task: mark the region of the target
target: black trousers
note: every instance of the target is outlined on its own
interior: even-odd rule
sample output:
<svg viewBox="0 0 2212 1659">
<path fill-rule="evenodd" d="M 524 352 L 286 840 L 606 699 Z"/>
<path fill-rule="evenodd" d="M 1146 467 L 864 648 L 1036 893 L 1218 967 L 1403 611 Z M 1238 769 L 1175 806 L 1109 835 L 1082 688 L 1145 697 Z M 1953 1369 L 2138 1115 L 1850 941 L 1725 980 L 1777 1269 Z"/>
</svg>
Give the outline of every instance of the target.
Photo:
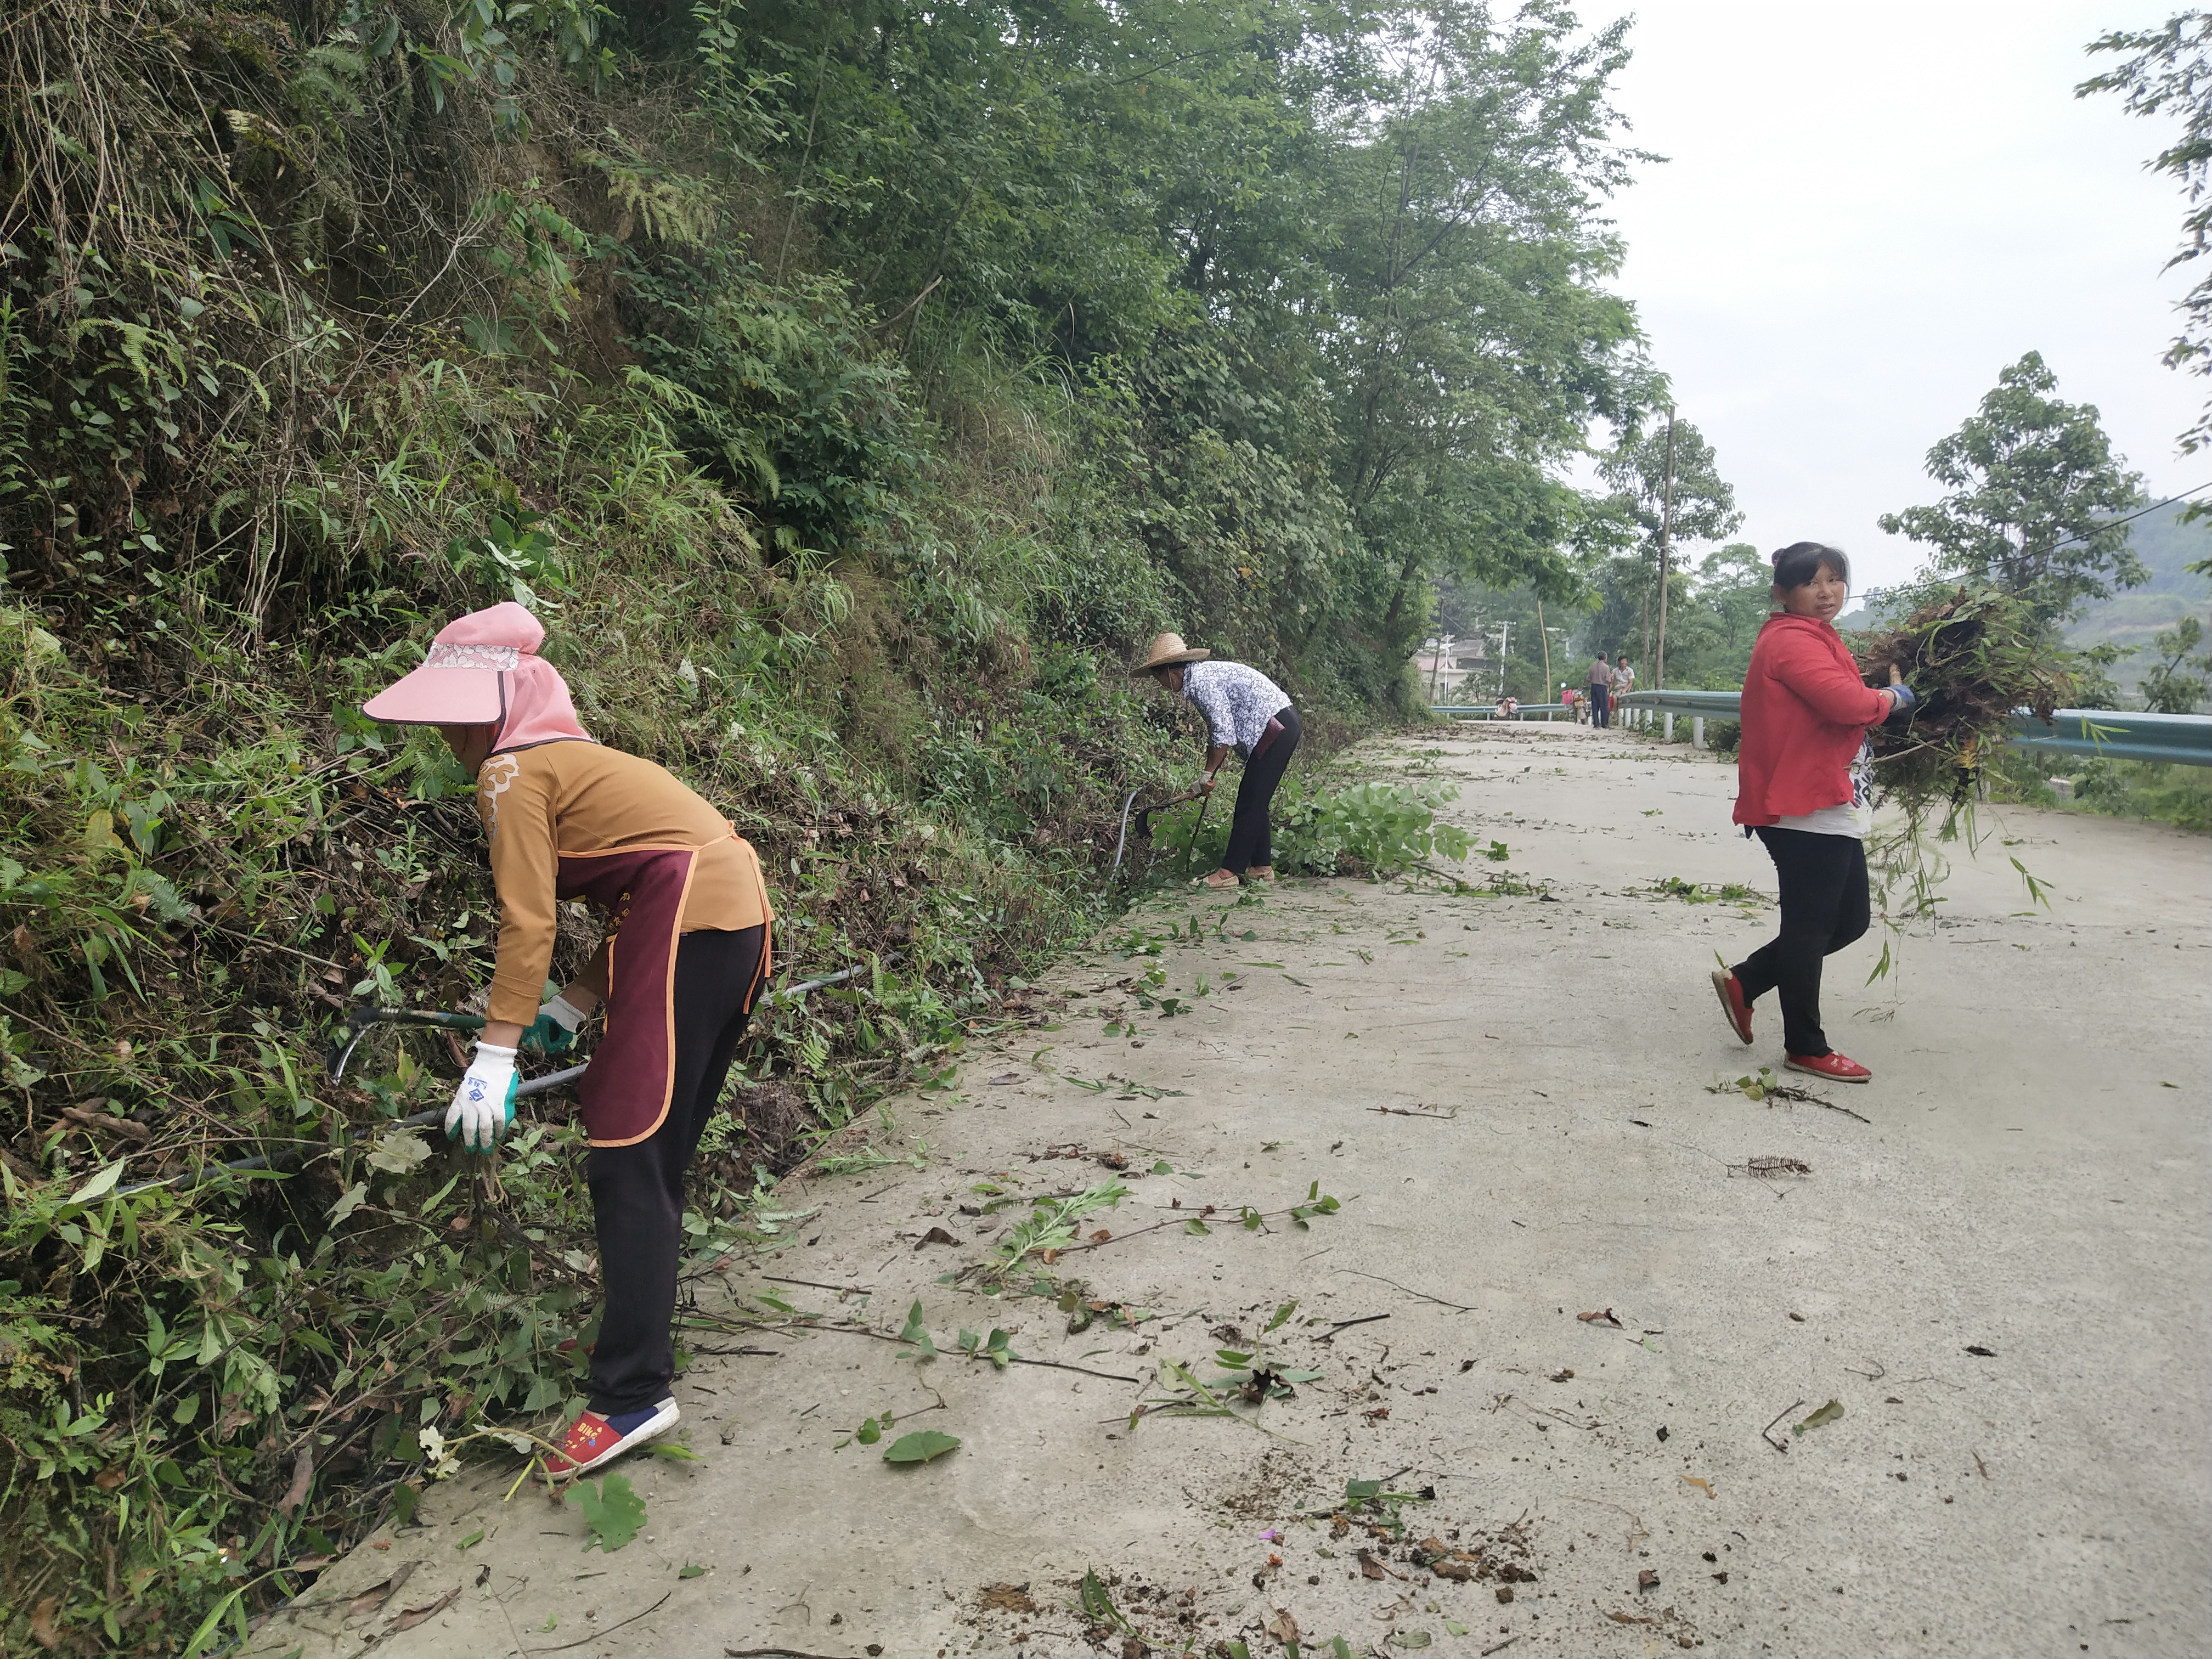
<svg viewBox="0 0 2212 1659">
<path fill-rule="evenodd" d="M 1594 729 L 1609 727 L 1610 695 L 1608 688 L 1593 684 L 1589 688 Z"/>
<path fill-rule="evenodd" d="M 1222 867 L 1239 875 L 1253 866 L 1273 868 L 1270 816 L 1273 798 L 1302 735 L 1302 726 L 1295 708 L 1287 707 L 1274 714 L 1283 728 L 1260 756 L 1248 761 L 1243 768 Z"/>
<path fill-rule="evenodd" d="M 586 1161 L 600 1260 L 604 1312 L 589 1372 L 591 1408 L 604 1416 L 647 1408 L 668 1395 L 674 1370 L 672 1330 L 681 1243 L 685 1171 L 711 1118 L 750 1016 L 769 929 L 762 926 L 739 931 L 702 930 L 681 936 L 672 988 L 676 1060 L 673 1091 L 667 1115 L 653 1134 L 629 1146 L 591 1148 Z"/>
<path fill-rule="evenodd" d="M 1870 923 L 1869 887 L 1863 842 L 1857 837 L 1762 826 L 1756 830 L 1776 865 L 1780 889 L 1780 935 L 1734 969 L 1748 1003 L 1771 989 L 1779 990 L 1786 1054 L 1814 1059 L 1832 1053 L 1820 1020 L 1820 994 L 1824 958 L 1864 936 Z"/>
</svg>

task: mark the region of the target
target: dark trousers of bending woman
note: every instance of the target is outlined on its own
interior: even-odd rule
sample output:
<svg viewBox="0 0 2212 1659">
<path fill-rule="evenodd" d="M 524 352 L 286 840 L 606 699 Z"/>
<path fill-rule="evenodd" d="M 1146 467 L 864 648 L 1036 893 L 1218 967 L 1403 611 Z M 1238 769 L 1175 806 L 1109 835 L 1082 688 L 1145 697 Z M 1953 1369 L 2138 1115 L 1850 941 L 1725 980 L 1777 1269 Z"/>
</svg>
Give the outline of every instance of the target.
<svg viewBox="0 0 2212 1659">
<path fill-rule="evenodd" d="M 1796 1058 L 1818 1058 L 1832 1052 L 1820 1019 L 1820 996 L 1824 958 L 1863 937 L 1870 923 L 1869 885 L 1863 843 L 1858 837 L 1764 826 L 1755 830 L 1774 860 L 1779 882 L 1780 928 L 1779 936 L 1733 969 L 1748 1003 L 1771 989 L 1778 991 L 1784 1021 L 1785 1053 Z"/>
<path fill-rule="evenodd" d="M 757 995 L 767 927 L 763 926 L 737 931 L 701 930 L 680 938 L 672 992 L 676 1060 L 673 1089 L 667 1114 L 653 1133 L 632 1146 L 591 1148 L 586 1166 L 600 1260 L 604 1309 L 589 1374 L 591 1408 L 604 1417 L 647 1409 L 669 1395 L 674 1370 L 672 1328 L 682 1239 L 685 1172 L 714 1113 Z"/>
<path fill-rule="evenodd" d="M 1244 764 L 1235 804 L 1230 836 L 1221 867 L 1240 876 L 1252 866 L 1273 869 L 1270 815 L 1273 798 L 1303 732 L 1296 708 L 1286 706 L 1273 716 L 1283 728 Z"/>
</svg>

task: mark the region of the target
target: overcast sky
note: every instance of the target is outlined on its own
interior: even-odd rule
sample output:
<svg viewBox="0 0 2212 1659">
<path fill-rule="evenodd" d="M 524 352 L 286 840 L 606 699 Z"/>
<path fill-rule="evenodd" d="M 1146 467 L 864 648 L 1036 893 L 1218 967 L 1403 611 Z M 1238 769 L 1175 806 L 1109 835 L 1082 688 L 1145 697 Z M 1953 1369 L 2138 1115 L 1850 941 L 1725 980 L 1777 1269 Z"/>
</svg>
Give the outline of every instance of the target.
<svg viewBox="0 0 2212 1659">
<path fill-rule="evenodd" d="M 1908 576 L 1919 560 L 1912 544 L 1880 532 L 1876 515 L 1936 498 L 1923 468 L 1926 450 L 1970 414 L 2006 364 L 2038 349 L 2059 378 L 2061 397 L 2095 404 L 2113 441 L 2160 498 L 2212 478 L 2212 453 L 2178 460 L 2172 442 L 2209 386 L 2160 362 L 2193 270 L 2160 271 L 2178 241 L 2185 201 L 2176 183 L 2141 166 L 2166 142 L 2172 124 L 2127 116 L 2112 94 L 2076 100 L 2072 88 L 2112 59 L 2084 56 L 2083 45 L 2106 29 L 2154 27 L 2172 7 L 2127 0 L 1644 0 L 1630 8 L 1585 0 L 1586 23 L 1632 10 L 1634 60 L 1619 84 L 1617 106 L 1634 123 L 1632 143 L 1671 159 L 1644 167 L 1613 211 L 1630 252 L 1618 289 L 1638 304 L 1657 364 L 1671 376 L 1680 412 L 1706 433 L 1747 517 L 1740 535 L 1766 550 L 1799 538 L 1830 540 L 1851 553 L 1861 586 Z"/>
</svg>

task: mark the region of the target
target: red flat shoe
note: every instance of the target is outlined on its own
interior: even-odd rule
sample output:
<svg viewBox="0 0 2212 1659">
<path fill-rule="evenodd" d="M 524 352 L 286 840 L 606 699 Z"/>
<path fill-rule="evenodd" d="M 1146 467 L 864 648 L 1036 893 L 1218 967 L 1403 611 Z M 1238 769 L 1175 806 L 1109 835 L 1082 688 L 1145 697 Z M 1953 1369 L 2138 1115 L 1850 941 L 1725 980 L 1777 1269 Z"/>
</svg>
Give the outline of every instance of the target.
<svg viewBox="0 0 2212 1659">
<path fill-rule="evenodd" d="M 1753 1038 L 1750 1006 L 1744 997 L 1740 981 L 1731 970 L 1714 970 L 1711 975 L 1711 980 L 1730 1024 L 1743 1043 L 1747 1046 L 1753 1043 Z"/>
<path fill-rule="evenodd" d="M 1822 1056 L 1786 1056 L 1785 1066 L 1789 1069 L 1839 1082 L 1858 1084 L 1869 1083 L 1873 1075 L 1869 1069 L 1833 1051 Z"/>
<path fill-rule="evenodd" d="M 605 1417 L 588 1410 L 581 1413 L 563 1435 L 558 1453 L 546 1457 L 547 1472 L 558 1481 L 593 1470 L 665 1432 L 680 1419 L 680 1411 L 672 1397 L 644 1410 Z"/>
</svg>

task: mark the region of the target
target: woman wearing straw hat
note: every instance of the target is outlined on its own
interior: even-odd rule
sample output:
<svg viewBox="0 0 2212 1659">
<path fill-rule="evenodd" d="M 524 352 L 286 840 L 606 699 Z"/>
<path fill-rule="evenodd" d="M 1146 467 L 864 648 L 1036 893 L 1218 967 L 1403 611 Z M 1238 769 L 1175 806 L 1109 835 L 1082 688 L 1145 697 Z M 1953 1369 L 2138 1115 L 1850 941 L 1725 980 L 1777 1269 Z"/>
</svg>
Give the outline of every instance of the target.
<svg viewBox="0 0 2212 1659">
<path fill-rule="evenodd" d="M 1131 670 L 1132 678 L 1151 676 L 1170 693 L 1194 704 L 1206 719 L 1209 744 L 1198 789 L 1210 795 L 1218 770 L 1232 746 L 1245 762 L 1223 865 L 1201 880 L 1207 888 L 1235 887 L 1246 874 L 1260 881 L 1273 881 L 1269 817 L 1273 797 L 1302 734 L 1302 724 L 1286 694 L 1266 676 L 1244 664 L 1210 660 L 1210 651 L 1188 647 L 1177 634 L 1164 633 L 1156 637 L 1145 660 Z"/>
<path fill-rule="evenodd" d="M 578 1091 L 589 1143 L 586 1169 L 599 1246 L 604 1307 L 590 1370 L 590 1407 L 568 1428 L 550 1471 L 563 1480 L 599 1466 L 670 1429 L 677 1421 L 671 1334 L 682 1225 L 684 1173 L 713 1111 L 769 963 L 773 914 L 756 854 L 711 805 L 655 763 L 599 745 L 580 727 L 562 677 L 537 653 L 545 630 L 523 606 L 508 602 L 460 617 L 439 632 L 422 665 L 364 705 L 373 720 L 439 726 L 462 766 L 473 774 L 501 915 L 486 1027 L 444 1121 L 447 1135 L 471 1152 L 489 1152 L 512 1121 L 520 1047 L 561 1054 L 587 1015 L 604 1000 L 607 1025 Z M 562 900 L 585 900 L 609 917 L 606 938 L 577 981 L 540 1006 Z"/>
</svg>

